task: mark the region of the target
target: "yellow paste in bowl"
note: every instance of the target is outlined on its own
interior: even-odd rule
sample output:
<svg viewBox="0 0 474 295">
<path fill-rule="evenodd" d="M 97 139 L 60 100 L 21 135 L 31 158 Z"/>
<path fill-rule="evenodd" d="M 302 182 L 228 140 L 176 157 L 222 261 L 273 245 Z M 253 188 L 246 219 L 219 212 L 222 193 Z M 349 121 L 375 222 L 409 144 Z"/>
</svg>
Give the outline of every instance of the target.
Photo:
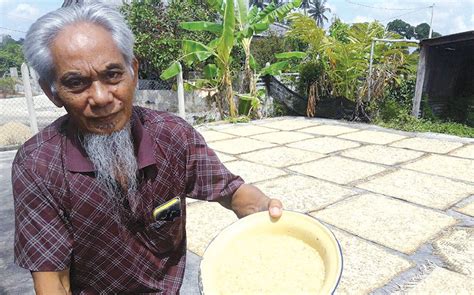
<svg viewBox="0 0 474 295">
<path fill-rule="evenodd" d="M 230 243 L 225 251 L 226 255 L 215 269 L 218 279 L 217 285 L 219 290 L 213 290 L 212 294 L 317 294 L 323 284 L 325 273 L 325 269 L 323 261 L 317 250 L 301 240 L 291 236 L 285 235 L 262 234 L 258 235 L 240 237 Z"/>
</svg>

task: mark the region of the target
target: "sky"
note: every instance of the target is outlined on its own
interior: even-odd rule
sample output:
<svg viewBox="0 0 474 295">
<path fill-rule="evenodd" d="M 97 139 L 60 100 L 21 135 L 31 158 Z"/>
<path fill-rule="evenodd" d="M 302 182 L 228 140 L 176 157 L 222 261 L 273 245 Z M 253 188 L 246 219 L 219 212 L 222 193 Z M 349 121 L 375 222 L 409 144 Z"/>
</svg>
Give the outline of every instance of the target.
<svg viewBox="0 0 474 295">
<path fill-rule="evenodd" d="M 444 35 L 466 31 L 470 30 L 474 30 L 474 0 L 358 0 L 327 0 L 327 6 L 331 9 L 331 13 L 325 15 L 331 20 L 335 15 L 347 23 L 363 22 L 377 20 L 381 22 L 385 25 L 392 20 L 398 18 L 415 26 L 423 22 L 430 23 L 432 9 L 428 7 L 434 4 L 433 15 L 433 30 Z M 26 32 L 31 24 L 39 17 L 49 11 L 59 8 L 63 2 L 62 0 L 0 0 L 0 35 L 7 34 L 16 39 L 24 37 Z M 117 0 L 107 0 L 114 2 Z"/>
</svg>

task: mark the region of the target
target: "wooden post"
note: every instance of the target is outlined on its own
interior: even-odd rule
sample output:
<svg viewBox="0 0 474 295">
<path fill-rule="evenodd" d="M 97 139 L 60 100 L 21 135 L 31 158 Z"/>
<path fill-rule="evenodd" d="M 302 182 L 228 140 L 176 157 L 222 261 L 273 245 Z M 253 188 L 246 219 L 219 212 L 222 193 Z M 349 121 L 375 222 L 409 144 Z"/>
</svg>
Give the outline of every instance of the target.
<svg viewBox="0 0 474 295">
<path fill-rule="evenodd" d="M 368 93 L 367 102 L 370 102 L 371 98 L 372 79 L 372 70 L 373 62 L 374 48 L 376 40 L 372 40 L 370 56 L 369 68 L 368 87 Z"/>
<path fill-rule="evenodd" d="M 415 94 L 413 99 L 412 114 L 414 116 L 418 118 L 420 114 L 420 108 L 423 91 L 426 69 L 426 65 L 428 54 L 428 48 L 425 44 L 425 46 L 421 46 L 421 50 L 418 63 L 416 83 Z"/>
<path fill-rule="evenodd" d="M 177 79 L 177 88 L 178 100 L 178 104 L 179 116 L 184 119 L 186 119 L 185 114 L 185 110 L 184 91 L 184 86 L 182 68 L 180 63 L 179 66 L 180 70 Z"/>
<path fill-rule="evenodd" d="M 24 88 L 25 95 L 28 109 L 30 123 L 30 127 L 33 134 L 34 134 L 38 133 L 39 129 L 38 128 L 36 114 L 34 108 L 34 102 L 33 102 L 31 86 L 30 81 L 30 77 L 28 67 L 24 62 L 21 67 L 21 72 Z"/>
</svg>

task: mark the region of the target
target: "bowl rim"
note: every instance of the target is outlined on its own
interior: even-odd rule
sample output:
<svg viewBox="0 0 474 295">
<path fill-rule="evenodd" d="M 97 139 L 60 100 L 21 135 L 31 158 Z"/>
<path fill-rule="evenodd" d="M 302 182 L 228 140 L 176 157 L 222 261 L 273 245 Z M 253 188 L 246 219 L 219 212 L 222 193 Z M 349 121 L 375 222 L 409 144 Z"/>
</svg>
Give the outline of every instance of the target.
<svg viewBox="0 0 474 295">
<path fill-rule="evenodd" d="M 322 225 L 324 229 L 328 232 L 330 236 L 336 243 L 339 255 L 340 262 L 340 266 L 338 270 L 337 279 L 333 285 L 330 290 L 330 294 L 334 294 L 334 293 L 338 286 L 341 280 L 344 266 L 344 261 L 343 257 L 342 248 L 338 240 L 332 231 L 329 227 L 328 224 L 309 214 L 292 210 L 283 209 L 283 214 L 288 211 L 291 214 L 295 213 L 299 215 L 305 216 L 305 218 L 309 218 L 313 219 Z M 261 213 L 267 211 L 259 211 L 261 212 L 256 212 L 248 215 L 233 222 L 219 231 L 219 233 L 214 237 L 211 240 L 206 247 L 204 251 L 199 264 L 198 279 L 199 290 L 201 295 L 205 295 L 202 280 L 202 265 L 204 256 L 210 246 L 219 235 L 222 232 L 233 225 L 247 217 L 256 214 Z"/>
</svg>

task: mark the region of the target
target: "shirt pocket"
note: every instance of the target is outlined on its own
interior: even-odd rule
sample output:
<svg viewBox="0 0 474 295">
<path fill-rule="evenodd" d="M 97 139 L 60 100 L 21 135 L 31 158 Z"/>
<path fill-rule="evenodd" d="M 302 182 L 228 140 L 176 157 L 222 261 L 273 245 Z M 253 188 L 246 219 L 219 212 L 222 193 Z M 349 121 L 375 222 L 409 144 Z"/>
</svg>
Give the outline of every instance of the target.
<svg viewBox="0 0 474 295">
<path fill-rule="evenodd" d="M 175 218 L 171 221 L 156 221 L 149 224 L 145 227 L 143 231 L 139 232 L 138 235 L 140 239 L 149 250 L 155 253 L 159 254 L 169 252 L 177 249 L 181 243 L 183 239 L 184 234 L 183 221 L 183 215 Z"/>
</svg>

